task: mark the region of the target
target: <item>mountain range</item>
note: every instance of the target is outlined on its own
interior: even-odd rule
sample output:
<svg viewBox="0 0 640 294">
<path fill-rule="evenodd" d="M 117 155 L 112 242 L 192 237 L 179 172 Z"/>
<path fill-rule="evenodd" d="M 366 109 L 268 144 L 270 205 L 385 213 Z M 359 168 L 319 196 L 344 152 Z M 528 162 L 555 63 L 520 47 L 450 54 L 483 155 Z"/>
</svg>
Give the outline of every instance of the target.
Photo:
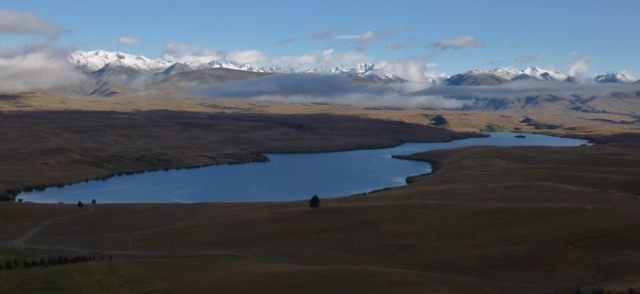
<svg viewBox="0 0 640 294">
<path fill-rule="evenodd" d="M 156 60 L 124 53 L 97 50 L 88 52 L 76 51 L 69 56 L 69 61 L 87 75 L 88 79 L 78 86 L 59 87 L 58 91 L 89 96 L 109 97 L 138 90 L 165 92 L 172 89 L 194 90 L 204 87 L 213 90 L 216 94 L 206 94 L 214 97 L 257 97 L 263 95 L 273 95 L 295 101 L 325 103 L 332 100 L 336 103 L 361 103 L 365 105 L 384 105 L 381 107 L 404 107 L 401 105 L 418 105 L 425 108 L 441 108 L 460 110 L 494 111 L 508 109 L 564 109 L 575 111 L 595 113 L 606 113 L 636 116 L 640 111 L 640 81 L 620 72 L 602 74 L 590 79 L 580 79 L 552 70 L 535 67 L 521 69 L 509 68 L 499 68 L 491 70 L 480 70 L 476 69 L 446 77 L 428 75 L 416 90 L 415 84 L 371 63 L 361 63 L 349 68 L 336 67 L 325 69 L 312 68 L 304 69 L 295 69 L 278 66 L 261 67 L 222 60 L 181 62 L 169 60 Z M 349 79 L 351 83 L 331 76 L 340 76 Z M 255 82 L 248 79 L 269 77 Z M 354 102 L 355 97 L 364 97 L 358 102 Z"/>
<path fill-rule="evenodd" d="M 391 83 L 401 83 L 407 80 L 383 69 L 379 68 L 373 63 L 360 63 L 350 68 L 337 67 L 325 69 L 312 68 L 302 69 L 296 69 L 277 66 L 255 67 L 248 63 L 239 63 L 231 61 L 212 60 L 207 62 L 197 61 L 180 62 L 171 60 L 154 59 L 118 52 L 109 52 L 101 50 L 93 51 L 76 51 L 70 54 L 69 61 L 74 65 L 87 73 L 104 77 L 106 72 L 113 72 L 115 68 L 123 68 L 118 71 L 128 76 L 139 74 L 152 74 L 161 73 L 167 75 L 198 71 L 204 72 L 208 69 L 226 69 L 257 73 L 300 73 L 335 74 L 352 78 L 360 78 L 376 82 Z M 454 86 L 463 85 L 496 85 L 521 80 L 527 80 L 577 82 L 577 78 L 555 71 L 534 66 L 523 69 L 507 68 L 498 68 L 486 71 L 476 69 L 447 77 L 429 76 L 425 74 L 425 79 L 434 84 L 442 84 Z M 604 83 L 622 83 L 627 84 L 640 82 L 620 72 L 612 72 L 598 75 L 587 82 Z"/>
</svg>

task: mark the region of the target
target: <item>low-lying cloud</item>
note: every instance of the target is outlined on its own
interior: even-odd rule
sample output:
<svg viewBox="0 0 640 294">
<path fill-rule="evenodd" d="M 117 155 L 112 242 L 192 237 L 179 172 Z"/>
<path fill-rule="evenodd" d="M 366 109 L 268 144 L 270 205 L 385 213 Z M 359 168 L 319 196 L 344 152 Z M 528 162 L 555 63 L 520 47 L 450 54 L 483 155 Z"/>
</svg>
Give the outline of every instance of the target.
<svg viewBox="0 0 640 294">
<path fill-rule="evenodd" d="M 579 77 L 580 77 L 588 72 L 589 68 L 590 61 L 590 57 L 586 56 L 581 56 L 577 54 L 573 54 L 574 58 L 566 64 L 567 66 L 568 72 L 570 76 Z"/>
<path fill-rule="evenodd" d="M 359 105 L 373 107 L 394 107 L 398 108 L 411 107 L 456 109 L 464 106 L 465 102 L 453 99 L 449 99 L 433 95 L 417 95 L 408 93 L 402 86 L 392 86 L 359 82 L 341 76 L 331 75 L 291 74 L 277 74 L 258 78 L 234 81 L 223 84 L 203 87 L 197 90 L 197 93 L 208 97 L 221 98 L 241 98 L 284 102 L 307 103 L 321 103 Z"/>
<path fill-rule="evenodd" d="M 430 109 L 463 109 L 467 107 L 477 105 L 487 99 L 515 99 L 546 94 L 562 96 L 579 95 L 586 98 L 595 95 L 601 95 L 619 92 L 627 93 L 640 91 L 640 85 L 636 84 L 625 85 L 617 84 L 576 84 L 564 82 L 556 82 L 529 80 L 524 80 L 500 85 L 488 86 L 448 86 L 444 85 L 430 86 L 425 83 L 383 84 L 360 83 L 344 77 L 331 75 L 289 74 L 278 74 L 257 78 L 233 81 L 223 84 L 202 87 L 197 90 L 198 94 L 215 98 L 237 98 L 284 102 L 305 103 L 318 103 L 356 105 L 371 107 L 402 108 L 412 107 Z"/>
<path fill-rule="evenodd" d="M 0 92 L 19 92 L 53 88 L 74 85 L 81 83 L 88 78 L 83 74 L 68 61 L 69 50 L 60 49 L 51 44 L 45 44 L 35 43 L 33 44 L 17 48 L 0 47 Z"/>
<path fill-rule="evenodd" d="M 546 94 L 561 96 L 566 95 L 574 95 L 589 96 L 625 92 L 634 92 L 640 90 L 640 85 L 636 84 L 624 85 L 612 83 L 608 84 L 599 84 L 595 83 L 589 84 L 578 84 L 562 82 L 538 81 L 534 80 L 522 80 L 504 84 L 488 86 L 448 86 L 442 85 L 432 87 L 412 93 L 415 95 L 431 95 L 448 97 L 487 98 L 499 98 L 503 99 L 514 98 L 521 98 Z"/>
</svg>

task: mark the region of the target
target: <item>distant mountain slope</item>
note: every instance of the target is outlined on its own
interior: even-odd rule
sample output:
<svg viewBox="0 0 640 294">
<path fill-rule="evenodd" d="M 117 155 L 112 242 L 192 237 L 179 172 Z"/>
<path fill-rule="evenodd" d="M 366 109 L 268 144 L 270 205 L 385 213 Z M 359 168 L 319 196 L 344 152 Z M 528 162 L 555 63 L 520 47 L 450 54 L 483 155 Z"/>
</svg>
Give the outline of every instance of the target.
<svg viewBox="0 0 640 294">
<path fill-rule="evenodd" d="M 428 99 L 446 99 L 453 101 L 457 110 L 492 111 L 510 109 L 523 109 L 541 111 L 552 109 L 564 109 L 572 111 L 634 115 L 640 112 L 640 81 L 623 72 L 612 72 L 585 79 L 534 66 L 522 69 L 509 67 L 486 70 L 476 69 L 446 77 L 424 74 L 425 86 L 416 92 L 404 92 L 402 84 L 408 81 L 370 63 L 360 63 L 350 67 L 292 69 L 279 66 L 256 67 L 250 64 L 222 60 L 177 62 L 172 60 L 156 60 L 124 53 L 96 50 L 87 52 L 77 51 L 69 55 L 69 61 L 86 73 L 89 79 L 76 87 L 60 87 L 54 90 L 68 93 L 109 97 L 138 90 L 150 92 L 171 89 L 178 90 L 195 86 L 220 84 L 230 81 L 263 77 L 272 74 L 338 75 L 348 78 L 351 82 L 370 84 L 362 89 L 376 88 L 371 93 L 385 93 L 401 101 L 404 95 Z M 386 86 L 390 84 L 397 84 L 391 88 Z M 414 85 L 408 84 L 407 90 Z"/>
<path fill-rule="evenodd" d="M 484 85 L 497 85 L 505 83 L 509 81 L 509 80 L 496 74 L 479 70 L 474 70 L 461 74 L 457 74 L 452 76 L 446 80 L 446 84 L 451 86 L 455 86 Z"/>
<path fill-rule="evenodd" d="M 455 86 L 466 85 L 474 85 L 478 86 L 483 85 L 497 85 L 520 80 L 529 80 L 527 79 L 542 81 L 571 81 L 571 78 L 567 75 L 559 73 L 555 71 L 543 69 L 538 67 L 530 67 L 521 70 L 510 68 L 499 68 L 488 71 L 485 71 L 476 69 L 460 74 L 453 75 L 446 80 L 447 85 Z"/>
<path fill-rule="evenodd" d="M 255 67 L 248 63 L 240 63 L 229 61 L 212 60 L 208 62 L 197 61 L 181 62 L 166 60 L 155 60 L 147 58 L 143 56 L 137 56 L 119 52 L 109 52 L 101 50 L 84 52 L 82 51 L 77 51 L 70 54 L 69 60 L 72 64 L 88 73 L 93 73 L 102 69 L 107 66 L 128 68 L 141 72 L 149 72 L 154 73 L 168 71 L 167 73 L 171 73 L 175 71 L 181 72 L 194 71 L 205 69 L 227 69 L 260 73 L 286 73 L 297 72 L 323 74 L 338 74 L 348 77 L 369 79 L 378 82 L 391 83 L 406 82 L 406 80 L 377 68 L 375 64 L 365 63 L 356 64 L 353 68 L 342 68 L 338 67 L 325 70 L 313 68 L 301 70 L 288 69 L 278 66 Z"/>
</svg>

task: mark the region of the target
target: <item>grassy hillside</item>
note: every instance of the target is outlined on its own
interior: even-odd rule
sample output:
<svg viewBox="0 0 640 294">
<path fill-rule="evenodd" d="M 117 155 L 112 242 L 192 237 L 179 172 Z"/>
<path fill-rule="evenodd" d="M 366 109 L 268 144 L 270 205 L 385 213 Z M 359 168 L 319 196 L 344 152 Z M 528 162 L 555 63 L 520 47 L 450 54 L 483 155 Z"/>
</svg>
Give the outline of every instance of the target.
<svg viewBox="0 0 640 294">
<path fill-rule="evenodd" d="M 25 222 L 36 224 L 56 215 L 73 215 L 51 222 L 25 241 L 29 254 L 43 256 L 65 252 L 85 252 L 91 254 L 113 254 L 117 263 L 93 262 L 81 265 L 3 271 L 4 284 L 19 289 L 49 289 L 50 285 L 17 283 L 21 280 L 49 278 L 55 286 L 66 291 L 95 279 L 113 279 L 114 283 L 101 289 L 119 290 L 185 292 L 209 289 L 224 292 L 422 292 L 426 290 L 449 293 L 470 292 L 521 292 L 542 293 L 599 288 L 625 290 L 629 287 L 640 287 L 640 238 L 636 233 L 640 228 L 640 170 L 638 149 L 617 147 L 613 146 L 556 148 L 536 147 L 482 147 L 435 151 L 413 155 L 415 159 L 437 161 L 439 167 L 434 174 L 417 178 L 411 185 L 370 195 L 322 200 L 322 208 L 309 209 L 306 202 L 230 204 L 96 205 L 91 211 L 67 205 L 50 205 L 7 203 L 1 205 L 4 227 L 26 229 Z M 57 276 L 77 272 L 84 272 L 65 282 L 58 281 Z M 16 238 L 15 230 L 7 230 L 0 237 L 6 241 Z M 35 209 L 48 212 L 35 215 Z"/>
<path fill-rule="evenodd" d="M 433 162 L 437 168 L 434 174 L 413 178 L 410 185 L 363 196 L 323 199 L 320 209 L 309 209 L 307 201 L 268 203 L 137 204 L 59 205 L 0 202 L 0 291 L 4 293 L 202 293 L 316 293 L 339 292 L 362 293 L 515 293 L 574 293 L 579 289 L 584 293 L 599 289 L 628 292 L 628 288 L 640 289 L 640 213 L 640 142 L 635 124 L 622 114 L 568 113 L 560 109 L 544 111 L 535 107 L 493 113 L 370 109 L 348 106 L 310 105 L 174 97 L 170 89 L 162 96 L 119 96 L 111 98 L 73 98 L 35 93 L 1 96 L 0 185 L 3 189 L 31 185 L 65 183 L 122 172 L 259 159 L 259 151 L 314 151 L 386 146 L 408 141 L 446 140 L 466 136 L 449 131 L 487 129 L 542 132 L 591 138 L 598 146 L 560 148 L 538 147 L 473 147 L 414 154 L 409 158 Z M 63 256 L 96 256 L 96 260 L 62 265 L 24 266 L 24 262 Z M 19 264 L 5 269 L 6 261 Z M 558 128 L 539 129 L 547 124 Z"/>
</svg>

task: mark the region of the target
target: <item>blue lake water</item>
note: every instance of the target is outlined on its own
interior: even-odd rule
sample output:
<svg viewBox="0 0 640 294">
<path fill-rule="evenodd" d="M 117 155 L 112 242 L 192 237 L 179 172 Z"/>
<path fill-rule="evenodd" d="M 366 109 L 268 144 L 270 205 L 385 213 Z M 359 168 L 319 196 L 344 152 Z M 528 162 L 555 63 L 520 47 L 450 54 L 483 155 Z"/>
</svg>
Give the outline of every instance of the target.
<svg viewBox="0 0 640 294">
<path fill-rule="evenodd" d="M 23 193 L 16 197 L 29 201 L 43 203 L 75 203 L 79 201 L 87 204 L 94 198 L 99 203 L 172 203 L 276 201 L 305 200 L 314 195 L 321 197 L 345 196 L 383 188 L 405 185 L 405 177 L 431 172 L 429 163 L 415 161 L 395 159 L 391 155 L 404 155 L 431 150 L 480 145 L 507 146 L 577 146 L 588 143 L 583 140 L 526 134 L 526 138 L 515 138 L 513 133 L 489 133 L 490 137 L 459 140 L 443 143 L 408 143 L 394 148 L 358 150 L 339 152 L 292 154 L 267 154 L 271 161 L 266 163 L 253 163 L 237 165 L 221 165 L 202 168 L 151 172 L 140 174 L 114 177 L 104 181 L 95 181 L 75 184 L 61 188 L 49 188 L 43 191 Z"/>
</svg>

